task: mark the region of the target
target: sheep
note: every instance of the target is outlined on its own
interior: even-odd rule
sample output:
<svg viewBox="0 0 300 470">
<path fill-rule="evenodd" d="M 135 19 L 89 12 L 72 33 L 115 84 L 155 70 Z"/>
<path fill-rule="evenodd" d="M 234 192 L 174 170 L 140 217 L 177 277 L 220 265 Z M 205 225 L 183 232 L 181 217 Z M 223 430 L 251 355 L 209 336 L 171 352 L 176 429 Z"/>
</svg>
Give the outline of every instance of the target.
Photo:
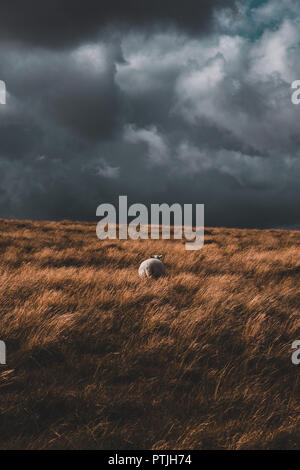
<svg viewBox="0 0 300 470">
<path fill-rule="evenodd" d="M 150 258 L 141 263 L 140 267 L 139 268 L 138 273 L 140 277 L 146 277 L 157 278 L 161 276 L 165 275 L 165 267 L 162 261 L 161 260 L 163 256 L 164 255 L 152 255 Z"/>
</svg>

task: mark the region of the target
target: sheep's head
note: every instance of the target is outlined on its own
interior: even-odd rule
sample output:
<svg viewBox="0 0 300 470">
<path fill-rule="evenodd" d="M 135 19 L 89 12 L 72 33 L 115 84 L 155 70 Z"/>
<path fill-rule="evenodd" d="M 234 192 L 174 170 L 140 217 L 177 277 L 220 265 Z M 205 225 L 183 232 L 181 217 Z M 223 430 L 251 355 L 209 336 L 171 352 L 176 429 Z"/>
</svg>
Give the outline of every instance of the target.
<svg viewBox="0 0 300 470">
<path fill-rule="evenodd" d="M 161 260 L 163 257 L 163 255 L 151 255 L 151 258 L 157 259 Z"/>
</svg>

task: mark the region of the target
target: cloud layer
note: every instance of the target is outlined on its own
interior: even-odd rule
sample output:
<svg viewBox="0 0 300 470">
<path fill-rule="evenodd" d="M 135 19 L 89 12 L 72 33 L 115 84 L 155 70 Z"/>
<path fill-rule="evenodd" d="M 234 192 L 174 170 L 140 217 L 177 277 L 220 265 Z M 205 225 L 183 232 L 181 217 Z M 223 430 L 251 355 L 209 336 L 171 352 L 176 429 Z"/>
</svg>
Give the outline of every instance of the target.
<svg viewBox="0 0 300 470">
<path fill-rule="evenodd" d="M 8 1 L 0 20 L 0 77 L 7 85 L 7 105 L 0 105 L 0 216 L 24 218 L 75 218 L 94 220 L 97 205 L 103 202 L 116 202 L 120 194 L 127 194 L 131 202 L 206 203 L 206 225 L 257 227 L 300 227 L 298 182 L 300 175 L 300 108 L 291 103 L 291 82 L 300 78 L 299 46 L 300 40 L 300 7 L 290 0 L 284 0 L 280 4 L 270 1 L 240 2 L 190 2 L 184 7 L 181 2 L 154 2 L 149 9 L 138 8 L 139 2 L 112 2 L 108 4 L 86 1 L 84 11 L 74 1 L 67 12 L 61 10 L 61 2 L 44 2 L 43 10 L 38 2 L 28 2 L 16 12 Z"/>
</svg>

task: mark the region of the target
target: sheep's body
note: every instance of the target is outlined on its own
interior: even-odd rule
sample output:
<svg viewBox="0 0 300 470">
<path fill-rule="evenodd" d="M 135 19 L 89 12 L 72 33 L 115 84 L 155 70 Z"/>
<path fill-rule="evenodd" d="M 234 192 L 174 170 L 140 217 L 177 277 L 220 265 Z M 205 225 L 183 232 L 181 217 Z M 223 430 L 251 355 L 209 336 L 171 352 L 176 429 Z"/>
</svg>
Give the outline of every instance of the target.
<svg viewBox="0 0 300 470">
<path fill-rule="evenodd" d="M 160 259 L 154 258 L 150 258 L 141 263 L 141 264 L 138 271 L 140 277 L 150 277 L 157 278 L 164 275 L 165 273 L 165 267 L 163 263 Z"/>
</svg>

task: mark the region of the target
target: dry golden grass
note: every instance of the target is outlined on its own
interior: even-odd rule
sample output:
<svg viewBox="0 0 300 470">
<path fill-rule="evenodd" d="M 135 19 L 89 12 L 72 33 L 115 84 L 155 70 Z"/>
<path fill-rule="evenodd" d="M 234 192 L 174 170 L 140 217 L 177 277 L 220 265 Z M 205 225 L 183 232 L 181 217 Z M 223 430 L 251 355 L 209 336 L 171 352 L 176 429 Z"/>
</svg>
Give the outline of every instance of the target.
<svg viewBox="0 0 300 470">
<path fill-rule="evenodd" d="M 86 223 L 13 221 L 0 220 L 1 279 L 0 288 L 0 338 L 7 343 L 7 366 L 0 366 L 0 448 L 5 449 L 33 448 L 146 449 L 273 449 L 300 448 L 299 367 L 291 364 L 291 343 L 300 337 L 299 307 L 300 253 L 300 232 L 215 229 L 206 230 L 205 247 L 200 251 L 186 252 L 182 241 L 100 241 L 96 238 L 95 225 Z M 137 274 L 138 264 L 152 253 L 164 253 L 168 276 L 158 280 L 140 280 Z"/>
</svg>

